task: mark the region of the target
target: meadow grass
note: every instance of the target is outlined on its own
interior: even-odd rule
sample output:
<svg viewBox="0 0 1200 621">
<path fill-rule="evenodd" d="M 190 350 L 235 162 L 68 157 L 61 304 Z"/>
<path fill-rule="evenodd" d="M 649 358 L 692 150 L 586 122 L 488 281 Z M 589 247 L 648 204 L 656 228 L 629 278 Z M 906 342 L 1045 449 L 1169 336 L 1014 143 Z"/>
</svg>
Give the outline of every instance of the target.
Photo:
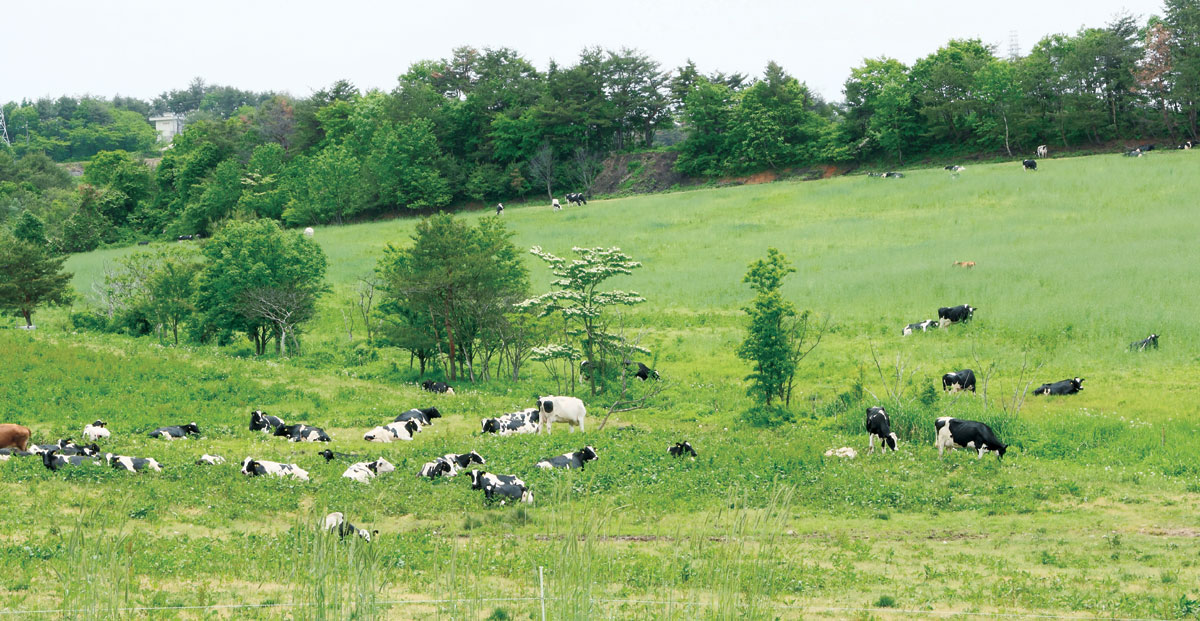
<svg viewBox="0 0 1200 621">
<path fill-rule="evenodd" d="M 42 311 L 36 334 L 1 329 L 0 420 L 30 425 L 38 442 L 76 436 L 85 423 L 102 417 L 115 433 L 105 448 L 163 461 L 162 474 L 133 475 L 98 467 L 49 472 L 30 459 L 0 462 L 0 486 L 9 502 L 0 519 L 0 592 L 8 609 L 70 608 L 85 616 L 136 616 L 122 607 L 241 604 L 275 606 L 228 614 L 266 618 L 540 618 L 538 567 L 545 577 L 547 618 L 889 618 L 889 611 L 1002 612 L 1192 618 L 1200 611 L 1200 451 L 1194 389 L 1200 366 L 1194 322 L 1197 229 L 1190 199 L 1200 188 L 1192 153 L 1165 153 L 1133 160 L 1110 156 L 1048 160 L 1033 174 L 1012 163 L 972 166 L 955 180 L 940 170 L 912 171 L 900 180 L 855 177 L 692 191 L 594 202 L 580 209 L 510 208 L 504 216 L 519 243 L 566 255 L 572 246 L 618 245 L 646 266 L 613 283 L 649 298 L 624 317 L 670 385 L 650 409 L 620 415 L 602 432 L 502 438 L 479 435 L 479 418 L 526 407 L 555 385 L 535 364 L 523 380 L 457 385 L 454 398 L 420 393 L 405 355 L 390 350 L 360 357 L 361 324 L 348 339 L 342 317 L 356 277 L 370 270 L 386 243 L 407 243 L 411 219 L 317 229 L 316 238 L 329 256 L 332 291 L 305 337 L 302 357 L 253 359 L 246 345 L 161 347 L 152 339 L 74 332 L 64 311 Z M 832 319 L 826 340 L 802 366 L 789 422 L 764 429 L 746 423 L 745 365 L 732 354 L 741 337 L 745 268 L 769 246 L 779 247 L 798 267 L 784 291 L 795 303 Z M 340 452 L 387 457 L 398 469 L 363 487 L 340 478 L 346 464 L 325 464 L 314 447 L 251 434 L 245 425 L 252 408 L 326 428 Z M 465 477 L 429 482 L 412 475 L 434 455 L 471 450 L 484 454 L 489 471 L 521 475 L 536 493 L 533 507 L 488 506 Z M 1013 447 L 1002 461 L 956 453 L 937 459 L 932 421 L 943 414 L 985 420 Z M 823 456 L 833 446 L 865 448 L 863 409 L 886 405 L 902 440 L 898 454 L 843 460 Z M 431 405 L 447 414 L 410 443 L 368 445 L 360 435 L 405 409 Z M 298 463 L 313 474 L 310 483 L 244 478 L 235 465 L 247 456 Z M 936 316 L 936 307 L 969 302 L 980 309 L 972 323 L 901 338 L 903 324 Z M 327 538 L 312 525 L 333 509 L 382 535 L 370 545 Z M 601 459 L 580 472 L 541 472 L 533 462 L 586 444 L 596 446 Z M 1011 404 L 1024 387 L 1078 375 L 1087 378 L 1083 393 L 1070 397 L 1028 397 L 1019 413 Z M 68 263 L 82 292 L 123 249 L 73 256 Z M 965 366 L 981 375 L 979 395 L 943 395 L 937 378 Z M 164 444 L 144 436 L 153 427 L 192 421 L 205 432 L 197 439 Z M 1161 350 L 1133 355 L 1124 346 L 1154 331 L 1163 335 Z M 671 459 L 664 449 L 686 438 L 701 452 L 696 461 Z M 535 293 L 549 286 L 545 268 L 528 256 Z M 193 465 L 200 452 L 222 454 L 230 463 L 216 468 Z M 604 396 L 586 399 L 593 416 L 602 411 Z"/>
</svg>

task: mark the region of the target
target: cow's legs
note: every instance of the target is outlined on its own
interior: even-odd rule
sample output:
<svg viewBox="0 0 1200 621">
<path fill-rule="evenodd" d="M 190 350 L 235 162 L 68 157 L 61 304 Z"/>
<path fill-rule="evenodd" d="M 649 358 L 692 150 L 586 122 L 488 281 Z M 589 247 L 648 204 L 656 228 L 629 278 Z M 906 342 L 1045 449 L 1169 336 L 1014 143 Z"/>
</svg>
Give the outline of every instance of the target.
<svg viewBox="0 0 1200 621">
<path fill-rule="evenodd" d="M 873 454 L 875 451 L 875 437 L 873 433 L 868 433 L 869 441 L 869 445 L 870 449 L 869 454 Z M 886 443 L 885 446 L 886 448 Z"/>
</svg>

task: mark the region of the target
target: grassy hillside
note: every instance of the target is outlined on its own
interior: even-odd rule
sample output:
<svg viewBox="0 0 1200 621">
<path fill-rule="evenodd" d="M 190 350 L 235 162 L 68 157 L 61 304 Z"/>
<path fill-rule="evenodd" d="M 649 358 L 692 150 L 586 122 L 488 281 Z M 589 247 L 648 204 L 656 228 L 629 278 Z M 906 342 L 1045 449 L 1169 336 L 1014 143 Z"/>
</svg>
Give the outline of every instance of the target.
<svg viewBox="0 0 1200 621">
<path fill-rule="evenodd" d="M 452 397 L 421 394 L 406 356 L 385 350 L 372 360 L 354 354 L 362 326 L 348 339 L 341 314 L 356 276 L 368 271 L 386 243 L 407 243 L 411 220 L 317 229 L 334 287 L 298 358 L 255 360 L 243 346 L 162 348 L 150 340 L 71 332 L 63 314 L 44 313 L 37 334 L 0 331 L 0 347 L 14 369 L 0 377 L 0 421 L 28 424 L 41 442 L 77 434 L 85 423 L 103 417 L 115 432 L 107 447 L 164 462 L 164 473 L 137 475 L 87 468 L 51 473 L 29 459 L 0 462 L 0 485 L 10 502 L 0 518 L 0 592 L 11 610 L 82 608 L 101 618 L 127 606 L 271 605 L 231 614 L 279 618 L 541 618 L 537 567 L 544 567 L 548 618 L 912 617 L 895 611 L 990 612 L 1197 618 L 1200 580 L 1200 442 L 1194 417 L 1199 344 L 1190 318 L 1198 254 L 1190 197 L 1200 191 L 1192 153 L 1165 153 L 1135 160 L 1107 156 L 1044 161 L 1038 173 L 1024 173 L 1018 164 L 972 166 L 956 180 L 941 170 L 914 171 L 902 179 L 837 178 L 601 201 L 555 214 L 546 207 L 510 208 L 504 216 L 521 244 L 564 254 L 573 246 L 617 245 L 646 265 L 614 286 L 641 291 L 650 301 L 628 316 L 670 386 L 652 408 L 619 416 L 602 432 L 592 419 L 588 433 L 500 438 L 478 435 L 479 418 L 522 408 L 555 387 L 538 369 L 522 382 L 461 383 Z M 784 291 L 801 306 L 831 317 L 831 334 L 803 367 L 795 421 L 767 429 L 745 424 L 744 365 L 731 354 L 742 333 L 739 307 L 750 297 L 741 275 L 770 245 L 782 249 L 799 268 Z M 363 488 L 339 477 L 346 464 L 323 464 L 314 447 L 253 435 L 245 427 L 254 407 L 328 429 L 338 451 L 392 460 L 398 470 Z M 475 449 L 488 459 L 487 470 L 524 477 L 536 495 L 533 507 L 487 506 L 465 477 L 431 483 L 412 476 L 421 463 L 441 454 Z M 983 419 L 1013 446 L 1002 463 L 958 453 L 940 460 L 932 446 L 932 421 L 941 414 Z M 840 460 L 822 454 L 839 445 L 865 450 L 863 407 L 886 404 L 902 440 L 899 454 Z M 447 414 L 409 444 L 367 445 L 360 435 L 406 408 L 430 405 Z M 298 463 L 313 473 L 309 483 L 246 479 L 234 464 L 247 455 Z M 335 544 L 311 527 L 329 509 L 382 533 L 374 544 Z M 900 327 L 965 301 L 980 308 L 972 324 L 901 338 Z M 1086 376 L 1085 391 L 1069 398 L 1030 397 L 1020 414 L 1002 408 L 1024 384 Z M 991 372 L 988 395 L 945 395 L 932 388 L 942 373 L 965 367 Z M 582 472 L 540 472 L 533 462 L 586 444 L 595 446 L 601 458 Z M 74 256 L 69 263 L 81 292 L 124 249 Z M 195 420 L 205 432 L 200 439 L 163 444 L 144 437 L 151 428 Z M 1124 346 L 1154 330 L 1163 335 L 1161 350 L 1131 355 Z M 684 438 L 698 447 L 697 461 L 672 461 L 664 448 Z M 530 257 L 535 293 L 547 287 L 548 274 Z M 201 452 L 223 454 L 226 466 L 192 465 Z M 199 616 L 202 612 L 126 611 L 123 616 Z M 899 371 L 904 395 L 894 400 L 886 389 Z M 602 397 L 587 400 L 593 417 L 603 409 Z M 977 262 L 971 271 L 952 266 L 957 259 Z"/>
</svg>

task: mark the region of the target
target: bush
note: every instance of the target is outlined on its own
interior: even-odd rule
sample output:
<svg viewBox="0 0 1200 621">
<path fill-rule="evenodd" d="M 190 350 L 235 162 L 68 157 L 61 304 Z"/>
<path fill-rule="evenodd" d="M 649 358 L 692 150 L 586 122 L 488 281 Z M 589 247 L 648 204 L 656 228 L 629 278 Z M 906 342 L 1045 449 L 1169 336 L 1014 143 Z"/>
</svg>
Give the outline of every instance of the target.
<svg viewBox="0 0 1200 621">
<path fill-rule="evenodd" d="M 743 422 L 752 427 L 763 428 L 775 428 L 786 424 L 793 423 L 795 419 L 793 413 L 783 407 L 777 406 L 757 406 L 743 413 L 742 418 Z"/>
</svg>

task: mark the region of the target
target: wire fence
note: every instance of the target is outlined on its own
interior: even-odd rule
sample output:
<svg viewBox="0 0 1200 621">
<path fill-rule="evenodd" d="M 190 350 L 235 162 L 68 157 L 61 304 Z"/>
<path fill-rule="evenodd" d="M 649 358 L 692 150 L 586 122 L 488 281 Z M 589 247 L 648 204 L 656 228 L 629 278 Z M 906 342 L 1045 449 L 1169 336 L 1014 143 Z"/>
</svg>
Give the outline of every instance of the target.
<svg viewBox="0 0 1200 621">
<path fill-rule="evenodd" d="M 799 611 L 811 614 L 836 614 L 865 613 L 891 615 L 1012 619 L 1066 619 L 1082 621 L 1167 621 L 1164 617 L 1121 617 L 1078 614 L 1022 613 L 885 608 L 811 606 L 790 604 L 774 604 L 771 609 Z M 543 597 L 530 597 L 411 599 L 378 601 L 373 604 L 377 608 L 410 605 L 436 605 L 476 603 L 540 602 L 542 619 L 546 619 L 545 602 L 559 602 L 565 598 Z M 316 605 L 309 603 L 286 603 L 196 605 L 192 606 L 153 606 L 116 608 L 116 612 L 133 614 L 151 612 L 285 608 L 298 608 Z M 589 598 L 589 602 L 612 604 L 630 604 L 647 606 L 704 607 L 714 605 L 706 602 L 670 600 L 605 598 Z M 91 612 L 83 609 L 43 609 L 39 610 L 0 610 L 0 616 L 45 615 L 63 615 Z"/>
</svg>

